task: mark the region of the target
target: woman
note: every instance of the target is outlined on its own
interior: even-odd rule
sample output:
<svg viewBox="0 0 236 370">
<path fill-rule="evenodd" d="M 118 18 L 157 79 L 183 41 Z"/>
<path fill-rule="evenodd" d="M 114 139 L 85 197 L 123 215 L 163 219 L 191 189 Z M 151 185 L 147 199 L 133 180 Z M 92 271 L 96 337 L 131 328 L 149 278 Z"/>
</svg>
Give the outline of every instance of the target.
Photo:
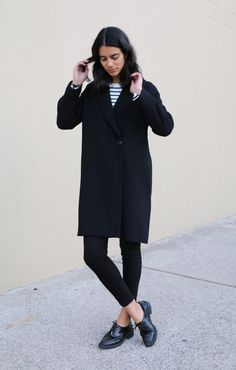
<svg viewBox="0 0 236 370">
<path fill-rule="evenodd" d="M 117 27 L 107 27 L 100 31 L 92 46 L 92 57 L 81 61 L 74 66 L 73 79 L 67 86 L 64 95 L 58 100 L 57 115 L 57 126 L 61 129 L 72 129 L 83 121 L 82 131 L 81 180 L 80 187 L 77 236 L 83 235 L 84 249 L 84 261 L 92 269 L 103 284 L 111 293 L 122 307 L 118 317 L 99 343 L 99 348 L 107 349 L 116 347 L 134 335 L 134 328 L 139 328 L 144 344 L 148 347 L 155 343 L 157 336 L 157 329 L 150 317 L 152 311 L 150 301 L 136 301 L 142 266 L 141 251 L 141 243 L 147 243 L 148 239 L 151 204 L 152 178 L 152 163 L 148 144 L 147 131 L 149 126 L 155 135 L 166 136 L 170 134 L 174 125 L 172 116 L 163 105 L 157 88 L 150 82 L 144 79 L 137 64 L 135 52 L 126 34 Z M 119 237 L 123 266 L 123 278 L 114 263 L 107 255 L 108 237 Z M 88 78 L 89 62 L 93 62 L 93 81 L 87 84 L 82 93 L 82 85 Z"/>
</svg>

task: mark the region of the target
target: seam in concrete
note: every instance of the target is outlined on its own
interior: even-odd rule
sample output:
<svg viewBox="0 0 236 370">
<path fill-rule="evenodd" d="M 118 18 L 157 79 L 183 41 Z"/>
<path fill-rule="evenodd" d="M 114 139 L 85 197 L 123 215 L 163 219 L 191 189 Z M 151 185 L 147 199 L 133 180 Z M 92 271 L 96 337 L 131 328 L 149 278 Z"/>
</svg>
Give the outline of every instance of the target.
<svg viewBox="0 0 236 370">
<path fill-rule="evenodd" d="M 185 275 L 178 273 L 173 272 L 165 270 L 153 268 L 145 266 L 142 266 L 143 269 L 145 269 L 159 272 L 164 273 L 170 274 L 178 276 L 185 278 L 194 279 L 192 280 L 197 280 L 208 283 L 213 284 L 219 285 L 232 288 L 236 288 L 236 286 L 234 285 L 218 282 L 201 278 L 198 278 L 193 276 Z M 118 263 L 121 264 L 123 263 L 121 262 L 113 259 L 113 261 Z"/>
</svg>

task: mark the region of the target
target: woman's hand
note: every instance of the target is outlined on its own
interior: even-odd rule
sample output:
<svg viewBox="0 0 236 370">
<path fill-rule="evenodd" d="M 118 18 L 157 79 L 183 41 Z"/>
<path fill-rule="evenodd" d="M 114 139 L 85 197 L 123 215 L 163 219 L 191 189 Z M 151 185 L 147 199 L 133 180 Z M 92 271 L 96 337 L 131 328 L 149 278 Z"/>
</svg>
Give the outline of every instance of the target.
<svg viewBox="0 0 236 370">
<path fill-rule="evenodd" d="M 89 69 L 87 64 L 88 62 L 88 60 L 83 60 L 79 62 L 78 62 L 75 66 L 73 70 L 73 84 L 78 85 L 82 85 L 82 84 L 86 79 L 87 78 Z"/>
<path fill-rule="evenodd" d="M 135 72 L 130 75 L 132 79 L 132 80 L 130 88 L 130 92 L 134 94 L 138 94 L 139 95 L 141 93 L 143 80 L 142 74 L 139 72 Z"/>
</svg>

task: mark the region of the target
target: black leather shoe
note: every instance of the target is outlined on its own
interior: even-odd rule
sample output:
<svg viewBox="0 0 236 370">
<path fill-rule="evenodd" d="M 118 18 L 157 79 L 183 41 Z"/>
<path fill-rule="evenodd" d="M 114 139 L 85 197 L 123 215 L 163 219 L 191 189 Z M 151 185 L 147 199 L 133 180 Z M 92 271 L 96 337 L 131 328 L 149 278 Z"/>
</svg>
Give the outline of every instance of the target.
<svg viewBox="0 0 236 370">
<path fill-rule="evenodd" d="M 142 336 L 145 346 L 148 347 L 152 346 L 155 342 L 157 338 L 157 334 L 158 335 L 156 326 L 152 323 L 150 316 L 152 312 L 152 310 L 150 302 L 146 301 L 140 301 L 136 303 L 140 304 L 144 312 L 143 320 L 139 323 L 135 323 L 135 330 L 137 326 L 138 327 L 140 331 L 140 335 Z"/>
<path fill-rule="evenodd" d="M 125 339 L 127 339 L 131 338 L 134 334 L 134 330 L 133 326 L 131 322 L 128 326 L 124 327 L 119 326 L 115 319 L 111 328 L 104 336 L 98 345 L 100 347 L 98 348 L 107 349 L 114 348 L 119 346 L 123 343 Z"/>
</svg>

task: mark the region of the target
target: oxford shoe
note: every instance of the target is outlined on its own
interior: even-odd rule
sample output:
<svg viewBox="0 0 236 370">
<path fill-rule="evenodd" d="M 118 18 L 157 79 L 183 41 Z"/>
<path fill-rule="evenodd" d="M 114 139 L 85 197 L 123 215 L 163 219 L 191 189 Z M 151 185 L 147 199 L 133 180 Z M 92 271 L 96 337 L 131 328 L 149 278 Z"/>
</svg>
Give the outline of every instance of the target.
<svg viewBox="0 0 236 370">
<path fill-rule="evenodd" d="M 118 321 L 114 320 L 111 329 L 107 332 L 99 343 L 98 346 L 102 349 L 109 349 L 114 348 L 119 346 L 123 343 L 125 339 L 130 339 L 134 334 L 134 329 L 132 323 L 125 327 L 121 327 L 117 322 Z"/>
<path fill-rule="evenodd" d="M 140 301 L 136 303 L 140 304 L 143 310 L 144 314 L 142 321 L 138 323 L 135 323 L 135 330 L 137 326 L 140 330 L 140 334 L 146 347 L 148 347 L 152 346 L 155 342 L 158 334 L 156 326 L 153 324 L 150 316 L 152 312 L 152 310 L 150 302 L 146 301 Z"/>
</svg>

